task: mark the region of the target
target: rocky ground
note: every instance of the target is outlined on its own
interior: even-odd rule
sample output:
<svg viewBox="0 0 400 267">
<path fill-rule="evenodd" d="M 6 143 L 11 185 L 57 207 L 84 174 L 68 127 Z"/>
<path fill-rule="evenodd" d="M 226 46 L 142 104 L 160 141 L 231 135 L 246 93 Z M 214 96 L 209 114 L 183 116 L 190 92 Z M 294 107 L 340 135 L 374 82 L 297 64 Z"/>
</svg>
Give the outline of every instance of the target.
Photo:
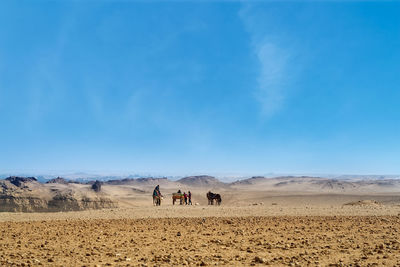
<svg viewBox="0 0 400 267">
<path fill-rule="evenodd" d="M 118 219 L 56 220 L 15 222 L 0 222 L 0 266 L 36 266 L 40 265 L 57 266 L 139 266 L 223 265 L 230 266 L 269 265 L 313 266 L 317 265 L 328 266 L 341 266 L 345 265 L 364 266 L 400 265 L 400 216 L 273 216 L 269 217 L 228 217 L 182 218 Z"/>
<path fill-rule="evenodd" d="M 180 184 L 162 179 L 144 179 L 115 182 L 94 188 L 94 184 L 71 184 L 55 179 L 53 183 L 41 184 L 35 181 L 17 179 L 1 181 L 0 210 L 8 212 L 0 212 L 0 266 L 169 266 L 211 266 L 215 265 L 234 266 L 266 265 L 281 266 L 342 266 L 400 266 L 400 195 L 393 183 L 384 182 L 381 189 L 374 191 L 382 181 L 362 185 L 370 189 L 361 191 L 357 189 L 358 184 L 335 183 L 330 180 L 281 178 L 273 180 L 257 178 L 227 186 L 209 178 L 197 180 L 190 177 Z M 179 189 L 192 192 L 194 206 L 172 205 L 172 193 Z M 152 192 L 155 183 L 160 184 L 164 197 L 161 207 L 152 206 Z M 209 189 L 222 195 L 222 206 L 208 206 L 206 195 Z M 103 197 L 110 200 L 110 205 L 83 205 L 83 202 L 98 203 L 98 199 Z M 212 189 L 204 188 L 205 183 L 221 187 Z M 298 191 L 286 191 L 295 187 Z"/>
</svg>

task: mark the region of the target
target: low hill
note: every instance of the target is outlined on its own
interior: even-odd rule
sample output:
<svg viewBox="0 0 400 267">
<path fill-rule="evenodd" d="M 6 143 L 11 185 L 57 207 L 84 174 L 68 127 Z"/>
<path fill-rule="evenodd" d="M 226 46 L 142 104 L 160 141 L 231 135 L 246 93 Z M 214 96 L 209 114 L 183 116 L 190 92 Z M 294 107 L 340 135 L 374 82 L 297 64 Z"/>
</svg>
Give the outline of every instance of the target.
<svg viewBox="0 0 400 267">
<path fill-rule="evenodd" d="M 106 184 L 115 185 L 138 185 L 136 184 L 143 185 L 151 185 L 164 184 L 169 182 L 168 178 L 156 178 L 150 177 L 148 178 L 128 178 L 122 179 L 110 180 L 105 182 Z"/>
<path fill-rule="evenodd" d="M 253 177 L 246 179 L 236 181 L 231 183 L 231 185 L 237 186 L 244 185 L 253 185 L 259 183 L 260 181 L 262 182 L 266 180 L 264 179 L 269 179 L 262 176 L 253 176 Z"/>
<path fill-rule="evenodd" d="M 212 176 L 203 175 L 201 176 L 191 176 L 180 179 L 177 182 L 184 185 L 192 187 L 201 187 L 212 188 L 225 187 L 229 185 L 227 184 L 222 182 Z"/>
<path fill-rule="evenodd" d="M 231 184 L 231 187 L 240 190 L 272 191 L 309 192 L 334 193 L 352 193 L 373 192 L 377 193 L 382 192 L 396 192 L 400 191 L 400 180 L 396 179 L 376 180 L 343 180 L 317 177 L 299 176 L 301 177 L 286 176 L 284 177 L 269 178 L 259 177 L 253 177 L 248 179 L 237 181 Z"/>
<path fill-rule="evenodd" d="M 169 180 L 168 178 L 156 178 L 151 177 L 147 178 L 129 178 L 118 180 L 110 180 L 104 183 L 110 185 L 128 186 L 132 186 L 138 189 L 148 191 L 154 189 L 155 186 L 160 185 L 160 187 L 165 188 L 178 188 L 180 184 L 177 184 L 177 182 Z"/>
</svg>

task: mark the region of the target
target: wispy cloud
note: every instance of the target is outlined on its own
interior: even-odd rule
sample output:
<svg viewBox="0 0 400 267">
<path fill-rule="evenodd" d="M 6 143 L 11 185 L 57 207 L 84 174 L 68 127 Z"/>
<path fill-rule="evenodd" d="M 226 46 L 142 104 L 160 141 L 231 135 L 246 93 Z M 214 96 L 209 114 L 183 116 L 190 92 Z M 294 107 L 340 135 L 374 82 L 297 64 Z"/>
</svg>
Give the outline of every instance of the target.
<svg viewBox="0 0 400 267">
<path fill-rule="evenodd" d="M 263 115 L 269 116 L 280 110 L 283 105 L 286 96 L 285 83 L 285 78 L 287 75 L 287 67 L 290 57 L 289 52 L 275 44 L 266 40 L 265 42 L 260 43 L 256 49 L 256 53 L 260 64 L 260 68 L 258 80 L 258 88 L 255 93 L 256 98 L 261 104 L 262 111 Z"/>
<path fill-rule="evenodd" d="M 239 14 L 251 38 L 251 45 L 253 52 L 259 63 L 259 68 L 257 82 L 257 86 L 254 90 L 255 99 L 259 102 L 262 115 L 269 118 L 283 108 L 288 93 L 289 73 L 289 69 L 292 57 L 292 49 L 285 47 L 282 38 L 278 35 L 264 30 L 269 27 L 261 15 L 255 12 L 254 6 L 250 5 L 244 5 Z"/>
</svg>

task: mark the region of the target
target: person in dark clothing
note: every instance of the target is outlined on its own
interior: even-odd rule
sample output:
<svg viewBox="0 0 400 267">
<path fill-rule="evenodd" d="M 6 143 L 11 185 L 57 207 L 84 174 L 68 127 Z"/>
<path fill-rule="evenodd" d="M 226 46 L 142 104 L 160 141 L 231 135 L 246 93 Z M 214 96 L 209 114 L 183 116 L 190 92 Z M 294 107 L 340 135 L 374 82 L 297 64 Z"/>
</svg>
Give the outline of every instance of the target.
<svg viewBox="0 0 400 267">
<path fill-rule="evenodd" d="M 184 194 L 185 205 L 189 204 L 187 202 L 187 196 L 186 192 L 182 193 Z"/>
<path fill-rule="evenodd" d="M 162 196 L 160 190 L 159 185 L 157 185 L 154 190 L 153 193 L 153 205 L 160 206 L 161 204 L 161 200 Z"/>
<path fill-rule="evenodd" d="M 192 205 L 191 197 L 191 193 L 192 192 L 188 191 L 188 204 L 191 205 Z"/>
<path fill-rule="evenodd" d="M 157 185 L 154 190 L 153 192 L 153 196 L 161 196 L 161 194 L 160 190 L 159 185 Z"/>
</svg>

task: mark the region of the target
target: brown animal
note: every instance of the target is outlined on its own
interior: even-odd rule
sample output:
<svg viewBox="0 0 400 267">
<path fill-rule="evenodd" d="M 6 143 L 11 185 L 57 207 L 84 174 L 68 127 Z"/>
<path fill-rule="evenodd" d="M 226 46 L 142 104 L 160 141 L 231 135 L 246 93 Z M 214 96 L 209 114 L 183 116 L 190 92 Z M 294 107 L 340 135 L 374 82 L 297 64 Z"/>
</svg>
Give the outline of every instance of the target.
<svg viewBox="0 0 400 267">
<path fill-rule="evenodd" d="M 154 195 L 153 196 L 153 205 L 158 206 L 162 205 L 161 204 L 161 200 L 164 198 L 162 196 Z"/>
<path fill-rule="evenodd" d="M 181 193 L 173 193 L 172 195 L 173 205 L 175 204 L 176 200 L 178 200 L 179 198 L 180 204 L 181 206 L 183 203 L 184 195 Z"/>
</svg>

